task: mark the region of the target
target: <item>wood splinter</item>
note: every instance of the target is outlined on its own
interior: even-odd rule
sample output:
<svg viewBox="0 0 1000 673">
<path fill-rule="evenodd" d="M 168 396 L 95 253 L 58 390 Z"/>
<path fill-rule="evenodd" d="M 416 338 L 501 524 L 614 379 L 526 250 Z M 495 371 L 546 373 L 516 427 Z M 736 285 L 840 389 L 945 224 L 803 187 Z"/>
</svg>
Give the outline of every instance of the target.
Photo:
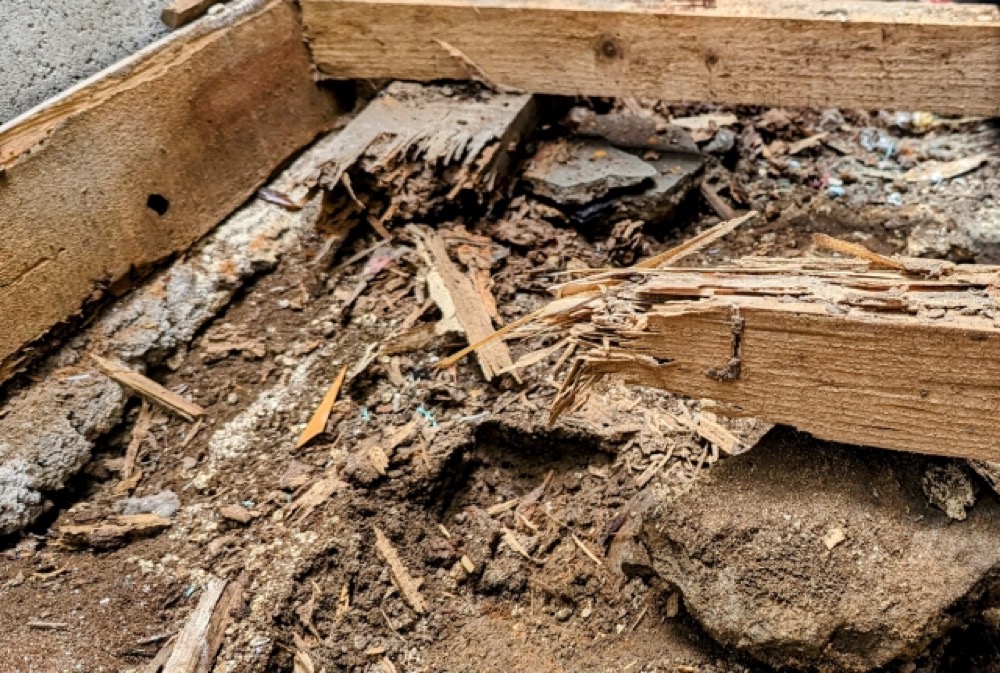
<svg viewBox="0 0 1000 673">
<path fill-rule="evenodd" d="M 205 409 L 187 400 L 180 395 L 162 386 L 139 372 L 107 359 L 91 353 L 90 356 L 105 375 L 149 401 L 191 422 L 205 415 Z"/>
<path fill-rule="evenodd" d="M 534 336 L 573 333 L 581 354 L 569 371 L 551 409 L 551 419 L 578 408 L 586 391 L 608 376 L 632 385 L 659 388 L 684 396 L 715 401 L 714 412 L 735 417 L 753 417 L 798 428 L 826 440 L 898 450 L 989 461 L 1000 461 L 1000 427 L 994 421 L 1000 409 L 1000 347 L 1000 267 L 882 256 L 856 244 L 818 235 L 817 247 L 845 253 L 853 257 L 747 258 L 714 267 L 658 266 L 653 260 L 674 262 L 692 249 L 692 243 L 715 239 L 734 228 L 731 221 L 637 266 L 575 280 L 554 288 L 556 294 L 578 298 L 575 303 L 560 298 L 526 321 L 525 330 Z M 727 451 L 739 451 L 738 442 L 720 433 L 715 423 L 703 418 L 696 430 Z"/>
<path fill-rule="evenodd" d="M 374 526 L 374 531 L 376 539 L 375 548 L 381 558 L 388 565 L 395 584 L 406 603 L 418 614 L 423 614 L 427 612 L 427 602 L 419 591 L 420 582 L 412 577 L 407 570 L 395 548 L 380 528 Z"/>
</svg>

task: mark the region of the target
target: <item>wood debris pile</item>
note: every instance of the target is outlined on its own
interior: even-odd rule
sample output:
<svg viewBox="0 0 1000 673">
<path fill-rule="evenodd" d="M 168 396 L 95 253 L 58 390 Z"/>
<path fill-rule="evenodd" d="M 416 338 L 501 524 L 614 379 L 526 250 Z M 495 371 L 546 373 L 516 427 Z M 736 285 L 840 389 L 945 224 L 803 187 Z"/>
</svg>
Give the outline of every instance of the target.
<svg viewBox="0 0 1000 673">
<path fill-rule="evenodd" d="M 536 108 L 532 96 L 469 91 L 458 92 L 448 87 L 393 83 L 380 93 L 357 117 L 322 149 L 327 157 L 317 183 L 340 198 L 388 239 L 386 224 L 392 221 L 417 221 L 439 211 L 453 212 L 456 198 L 481 203 L 495 192 L 521 139 L 533 126 Z"/>
</svg>

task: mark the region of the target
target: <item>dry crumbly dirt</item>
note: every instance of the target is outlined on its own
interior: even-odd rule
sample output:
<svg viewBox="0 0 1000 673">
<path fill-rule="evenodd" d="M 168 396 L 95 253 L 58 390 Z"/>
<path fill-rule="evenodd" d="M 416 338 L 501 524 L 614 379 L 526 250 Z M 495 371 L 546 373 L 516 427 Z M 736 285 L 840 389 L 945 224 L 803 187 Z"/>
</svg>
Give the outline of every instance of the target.
<svg viewBox="0 0 1000 673">
<path fill-rule="evenodd" d="M 59 526 L 103 520 L 123 495 L 113 491 L 139 403 L 123 426 L 102 441 L 92 461 L 44 519 L 24 536 L 4 540 L 0 572 L 0 671 L 141 671 L 194 608 L 206 577 L 248 575 L 249 589 L 217 659 L 216 671 L 727 671 L 759 671 L 765 668 L 715 645 L 686 613 L 674 594 L 651 578 L 621 576 L 606 550 L 641 482 L 655 494 L 679 492 L 724 456 L 678 421 L 699 414 L 699 404 L 658 392 L 609 387 L 549 429 L 546 412 L 566 365 L 563 346 L 521 372 L 486 383 L 473 359 L 443 372 L 432 365 L 463 342 L 430 334 L 438 310 L 427 303 L 422 279 L 426 269 L 402 228 L 399 239 L 350 263 L 380 239 L 362 224 L 330 263 L 314 261 L 324 244 L 323 231 L 246 290 L 196 338 L 175 369 L 151 373 L 167 387 L 186 394 L 208 410 L 208 420 L 192 438 L 192 425 L 156 412 L 139 457 L 143 478 L 133 496 L 173 491 L 182 502 L 169 531 L 107 551 L 71 550 L 59 544 Z M 917 133 L 893 125 L 891 115 L 800 113 L 741 109 L 733 150 L 716 153 L 708 170 L 722 196 L 739 208 L 754 206 L 765 216 L 696 259 L 703 265 L 746 254 L 798 255 L 811 250 L 812 231 L 853 239 L 883 253 L 903 252 L 916 226 L 942 226 L 941 240 L 986 206 L 996 208 L 997 161 L 942 184 L 914 186 L 864 174 L 887 169 L 884 162 L 957 158 L 995 145 L 995 130 L 981 122 Z M 651 224 L 624 237 L 573 228 L 553 207 L 523 195 L 515 183 L 514 200 L 491 217 L 435 223 L 451 251 L 462 245 L 489 249 L 500 322 L 510 321 L 544 304 L 554 274 L 576 266 L 621 264 L 665 248 L 719 221 L 696 196 L 674 223 Z M 406 322 L 413 350 L 375 357 L 345 388 L 323 435 L 300 450 L 294 441 L 342 365 L 354 366 L 382 344 L 398 339 Z M 428 604 L 423 616 L 406 603 L 375 546 L 375 526 L 386 533 Z M 792 157 L 761 154 L 776 141 L 790 142 L 827 129 L 830 143 Z M 372 277 L 342 321 L 341 310 L 373 256 L 392 250 L 392 262 Z M 326 474 L 340 480 L 313 509 L 301 508 L 303 495 Z M 895 140 L 895 161 L 881 145 L 868 152 L 858 138 L 867 128 Z M 766 427 L 752 420 L 727 423 L 749 447 Z M 257 514 L 247 525 L 221 517 L 220 508 L 237 504 Z M 557 342 L 513 342 L 513 359 Z M 993 261 L 989 255 L 954 246 L 954 258 Z M 982 659 L 993 644 L 978 644 L 974 654 Z M 677 116 L 702 112 L 704 108 L 672 109 Z M 299 650 L 314 668 L 292 663 Z"/>
</svg>

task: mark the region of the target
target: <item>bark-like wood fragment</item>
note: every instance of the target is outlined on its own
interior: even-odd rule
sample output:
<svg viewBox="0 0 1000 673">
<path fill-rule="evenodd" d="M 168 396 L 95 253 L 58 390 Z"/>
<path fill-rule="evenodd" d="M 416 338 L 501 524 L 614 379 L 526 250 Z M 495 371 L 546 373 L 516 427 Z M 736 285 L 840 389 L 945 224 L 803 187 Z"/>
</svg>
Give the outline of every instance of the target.
<svg viewBox="0 0 1000 673">
<path fill-rule="evenodd" d="M 466 335 L 470 343 L 476 343 L 494 334 L 489 307 L 469 276 L 462 273 L 449 257 L 443 240 L 438 233 L 426 227 L 414 227 L 409 228 L 416 240 L 419 251 L 430 268 L 427 277 L 430 297 L 438 304 L 442 314 L 442 320 L 439 324 L 446 330 L 457 328 Z M 483 347 L 477 351 L 478 362 L 485 378 L 489 380 L 498 374 L 514 367 L 508 347 L 503 342 L 498 341 Z"/>
<path fill-rule="evenodd" d="M 493 197 L 517 147 L 535 122 L 535 105 L 531 96 L 457 91 L 442 87 L 399 82 L 390 84 L 336 136 L 320 146 L 327 158 L 318 183 L 335 194 L 343 194 L 347 203 L 365 214 L 369 223 L 385 237 L 391 236 L 385 225 L 395 221 L 417 221 L 454 201 L 459 194 L 483 202 Z"/>
<path fill-rule="evenodd" d="M 403 598 L 412 609 L 419 614 L 424 614 L 427 610 L 426 600 L 419 591 L 420 583 L 411 576 L 400 558 L 398 553 L 389 540 L 380 528 L 374 526 L 374 531 L 376 539 L 375 547 L 377 552 L 389 567 L 396 586 Z"/>
<path fill-rule="evenodd" d="M 289 506 L 289 516 L 291 520 L 301 521 L 308 517 L 318 506 L 326 501 L 334 492 L 345 488 L 349 485 L 338 477 L 338 471 L 334 468 L 330 468 L 321 478 L 314 482 L 306 492 Z"/>
<path fill-rule="evenodd" d="M 137 471 L 136 466 L 139 450 L 149 431 L 152 423 L 152 412 L 149 403 L 144 400 L 137 419 L 132 431 L 130 441 L 125 454 L 124 461 L 120 476 L 120 482 L 115 487 L 116 494 L 134 489 L 141 477 L 141 471 Z"/>
<path fill-rule="evenodd" d="M 170 519 L 152 514 L 115 515 L 100 524 L 68 525 L 60 527 L 61 542 L 69 547 L 84 548 L 107 549 L 119 547 L 133 540 L 156 535 L 172 525 Z"/>
<path fill-rule="evenodd" d="M 211 578 L 205 585 L 201 598 L 174 643 L 172 652 L 161 673 L 205 673 L 209 671 L 220 646 L 225 629 L 231 619 L 231 613 L 241 600 L 247 581 L 246 576 L 242 576 L 232 584 L 220 578 Z"/>
</svg>

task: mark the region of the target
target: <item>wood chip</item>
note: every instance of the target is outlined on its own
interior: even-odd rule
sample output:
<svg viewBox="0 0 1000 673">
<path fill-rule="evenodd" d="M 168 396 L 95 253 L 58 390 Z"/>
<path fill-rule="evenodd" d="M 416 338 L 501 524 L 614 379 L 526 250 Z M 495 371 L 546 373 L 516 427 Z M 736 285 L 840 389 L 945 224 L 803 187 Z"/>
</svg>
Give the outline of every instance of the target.
<svg viewBox="0 0 1000 673">
<path fill-rule="evenodd" d="M 670 122 L 671 124 L 692 132 L 699 131 L 706 131 L 725 126 L 731 126 L 737 124 L 739 120 L 736 115 L 728 113 L 709 113 L 695 116 L 673 118 Z"/>
<path fill-rule="evenodd" d="M 261 512 L 254 511 L 246 508 L 241 505 L 229 505 L 218 508 L 219 514 L 225 519 L 246 525 L 255 519 L 261 516 Z"/>
<path fill-rule="evenodd" d="M 695 430 L 699 436 L 711 443 L 724 453 L 730 456 L 739 450 L 740 444 L 739 438 L 726 428 L 702 412 L 695 426 Z"/>
<path fill-rule="evenodd" d="M 349 584 L 346 582 L 342 584 L 334 616 L 334 620 L 339 622 L 350 610 L 351 601 L 350 600 L 350 591 Z"/>
<path fill-rule="evenodd" d="M 517 538 L 516 534 L 511 530 L 506 527 L 502 528 L 503 538 L 504 541 L 511 550 L 528 560 L 534 562 L 536 562 Z"/>
<path fill-rule="evenodd" d="M 427 275 L 429 294 L 442 312 L 442 323 L 446 329 L 456 325 L 465 335 L 470 343 L 477 343 L 495 334 L 488 306 L 484 305 L 482 297 L 468 276 L 462 273 L 449 257 L 443 240 L 438 233 L 427 227 L 409 226 L 408 230 L 414 236 L 419 252 L 430 269 Z M 489 380 L 513 365 L 509 350 L 500 340 L 484 346 L 477 351 L 477 357 L 484 377 Z"/>
<path fill-rule="evenodd" d="M 576 535 L 571 533 L 571 536 L 574 542 L 593 562 L 599 566 L 603 566 L 603 562 L 588 548 L 584 544 Z"/>
<path fill-rule="evenodd" d="M 491 517 L 514 509 L 520 502 L 520 498 L 516 498 L 499 503 L 488 508 L 485 512 Z"/>
<path fill-rule="evenodd" d="M 130 491 L 136 487 L 141 476 L 141 472 L 136 472 L 136 464 L 139 450 L 149 431 L 152 423 L 151 407 L 147 401 L 143 400 L 137 421 L 133 427 L 129 444 L 127 448 L 121 473 L 121 479 L 114 489 L 116 493 L 122 493 Z"/>
<path fill-rule="evenodd" d="M 938 182 L 956 177 L 972 171 L 990 159 L 990 154 L 983 153 L 974 156 L 948 162 L 928 161 L 907 171 L 902 177 L 905 182 Z"/>
<path fill-rule="evenodd" d="M 381 558 L 388 565 L 395 584 L 401 595 L 408 605 L 418 614 L 424 614 L 427 610 L 426 601 L 419 591 L 419 582 L 413 579 L 402 562 L 397 551 L 380 528 L 374 526 L 374 531 L 376 538 L 375 548 Z"/>
<path fill-rule="evenodd" d="M 65 630 L 69 625 L 64 622 L 59 622 L 35 620 L 30 620 L 26 623 L 29 628 L 41 630 Z"/>
<path fill-rule="evenodd" d="M 289 506 L 289 517 L 297 521 L 301 521 L 308 517 L 316 507 L 325 502 L 334 492 L 348 487 L 347 483 L 338 478 L 335 468 L 331 468 L 300 497 Z"/>
<path fill-rule="evenodd" d="M 818 146 L 824 142 L 829 134 L 825 132 L 813 135 L 790 144 L 788 147 L 787 151 L 789 155 L 795 155 L 807 149 Z"/>
<path fill-rule="evenodd" d="M 460 559 L 460 563 L 466 572 L 471 575 L 475 570 L 475 565 L 472 561 L 467 555 L 463 555 Z"/>
<path fill-rule="evenodd" d="M 112 361 L 91 353 L 90 357 L 95 361 L 104 374 L 123 386 L 162 408 L 174 413 L 190 422 L 205 415 L 205 410 L 199 406 L 187 400 L 178 394 L 171 391 L 138 372 Z"/>
<path fill-rule="evenodd" d="M 722 222 L 678 245 L 654 256 L 645 259 L 634 265 L 633 269 L 654 269 L 673 264 L 700 251 L 733 231 L 740 226 L 755 219 L 759 215 L 755 210 L 734 219 Z M 557 286 L 553 289 L 560 298 L 602 291 L 606 288 L 620 285 L 622 281 L 617 278 L 623 274 L 622 269 L 611 272 L 601 273 Z M 629 271 L 625 268 L 624 273 Z"/>
<path fill-rule="evenodd" d="M 211 6 L 221 0 L 172 0 L 161 12 L 161 21 L 171 29 L 177 29 L 195 20 L 205 14 Z"/>
<path fill-rule="evenodd" d="M 700 191 L 705 200 L 709 204 L 719 217 L 725 220 L 731 220 L 736 218 L 737 214 L 733 209 L 706 181 L 702 181 L 700 187 Z"/>
<path fill-rule="evenodd" d="M 135 514 L 133 515 L 116 515 L 99 524 L 67 525 L 59 528 L 61 542 L 69 547 L 82 548 L 109 549 L 119 547 L 133 540 L 156 535 L 172 525 L 171 519 L 151 514 Z"/>
<path fill-rule="evenodd" d="M 660 473 L 666 464 L 670 459 L 671 455 L 669 453 L 663 455 L 658 458 L 653 460 L 650 464 L 636 479 L 636 486 L 640 489 L 644 487 L 659 473 Z"/>
<path fill-rule="evenodd" d="M 296 448 L 300 448 L 325 431 L 326 425 L 347 374 L 348 366 L 344 365 L 335 379 L 319 406 L 314 413 L 305 429 L 296 443 Z"/>
<path fill-rule="evenodd" d="M 312 659 L 307 650 L 299 648 L 297 648 L 294 655 L 293 662 L 293 673 L 316 673 L 316 669 Z"/>
<path fill-rule="evenodd" d="M 874 252 L 859 244 L 841 240 L 821 233 L 815 233 L 813 237 L 814 243 L 821 248 L 850 255 L 868 261 L 876 268 L 890 269 L 900 271 L 905 271 L 905 265 L 898 261 Z"/>
<path fill-rule="evenodd" d="M 184 439 L 179 446 L 180 451 L 186 449 L 202 429 L 203 425 L 204 419 L 198 419 L 194 426 L 189 429 L 186 434 Z"/>
<path fill-rule="evenodd" d="M 832 551 L 836 547 L 845 541 L 848 538 L 841 528 L 832 528 L 823 536 L 822 540 L 827 549 Z"/>
</svg>

